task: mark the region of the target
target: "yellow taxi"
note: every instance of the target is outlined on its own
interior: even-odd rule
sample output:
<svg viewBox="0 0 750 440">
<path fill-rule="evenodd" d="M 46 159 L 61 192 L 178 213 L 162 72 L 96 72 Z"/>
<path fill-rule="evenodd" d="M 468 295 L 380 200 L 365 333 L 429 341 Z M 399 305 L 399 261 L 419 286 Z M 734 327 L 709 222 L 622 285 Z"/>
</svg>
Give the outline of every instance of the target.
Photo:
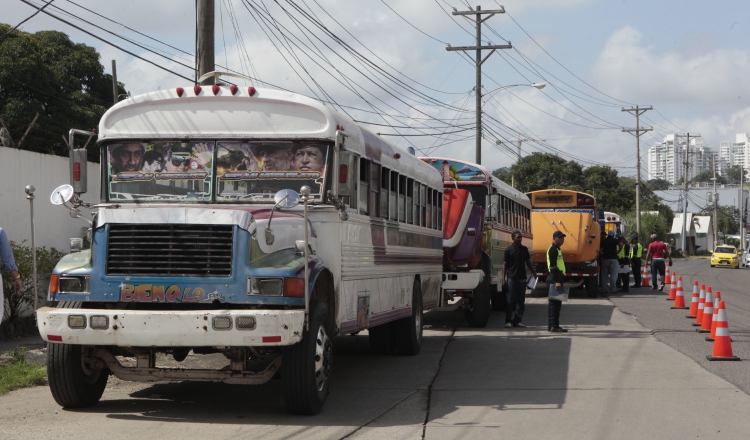
<svg viewBox="0 0 750 440">
<path fill-rule="evenodd" d="M 741 267 L 738 252 L 735 246 L 727 245 L 722 245 L 715 248 L 711 255 L 710 264 L 711 267 L 720 266 L 727 266 L 737 268 Z"/>
</svg>

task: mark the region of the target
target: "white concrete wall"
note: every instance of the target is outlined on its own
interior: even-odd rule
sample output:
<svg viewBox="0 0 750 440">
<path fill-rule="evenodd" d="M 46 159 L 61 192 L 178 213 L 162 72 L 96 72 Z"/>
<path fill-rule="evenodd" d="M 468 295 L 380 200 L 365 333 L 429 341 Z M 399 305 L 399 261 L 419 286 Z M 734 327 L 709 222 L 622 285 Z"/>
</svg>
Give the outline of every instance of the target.
<svg viewBox="0 0 750 440">
<path fill-rule="evenodd" d="M 35 224 L 35 246 L 53 247 L 63 252 L 70 252 L 70 237 L 83 237 L 88 223 L 84 220 L 71 218 L 68 210 L 61 206 L 55 206 L 50 203 L 50 196 L 53 190 L 62 184 L 70 183 L 69 160 L 65 158 L 4 147 L 0 147 L 0 226 L 6 230 L 10 240 L 17 242 L 28 240 L 24 245 L 31 246 L 30 204 L 25 192 L 26 185 L 33 185 L 36 189 L 34 202 Z M 85 202 L 98 203 L 100 186 L 100 165 L 95 163 L 89 163 L 87 168 L 88 180 L 88 192 L 81 197 Z M 90 218 L 90 212 L 84 209 L 82 213 Z"/>
</svg>

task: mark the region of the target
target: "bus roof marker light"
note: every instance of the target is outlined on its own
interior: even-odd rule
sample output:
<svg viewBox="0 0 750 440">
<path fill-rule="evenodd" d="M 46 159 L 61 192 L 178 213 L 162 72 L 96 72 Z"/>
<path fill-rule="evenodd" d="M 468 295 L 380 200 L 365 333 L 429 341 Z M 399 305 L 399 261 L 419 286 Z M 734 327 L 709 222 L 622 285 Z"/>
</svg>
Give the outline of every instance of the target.
<svg viewBox="0 0 750 440">
<path fill-rule="evenodd" d="M 400 153 L 395 153 L 394 156 L 395 159 L 400 159 L 401 157 Z"/>
<path fill-rule="evenodd" d="M 249 88 L 248 86 L 248 92 L 249 96 L 253 96 L 254 95 L 256 91 L 255 87 L 250 86 Z"/>
<path fill-rule="evenodd" d="M 340 131 L 344 131 L 344 129 L 342 125 L 337 125 L 337 130 Z"/>
<path fill-rule="evenodd" d="M 212 87 L 212 91 L 214 95 L 217 95 L 220 89 L 220 86 L 215 84 Z"/>
<path fill-rule="evenodd" d="M 198 96 L 200 93 L 202 89 L 200 85 L 195 85 L 193 89 L 196 96 Z"/>
<path fill-rule="evenodd" d="M 238 92 L 238 86 L 233 84 L 233 85 L 230 86 L 230 90 L 233 96 L 234 95 Z"/>
<path fill-rule="evenodd" d="M 178 87 L 177 89 L 176 87 L 176 92 L 178 97 L 182 97 L 184 93 L 184 89 L 182 87 Z"/>
</svg>

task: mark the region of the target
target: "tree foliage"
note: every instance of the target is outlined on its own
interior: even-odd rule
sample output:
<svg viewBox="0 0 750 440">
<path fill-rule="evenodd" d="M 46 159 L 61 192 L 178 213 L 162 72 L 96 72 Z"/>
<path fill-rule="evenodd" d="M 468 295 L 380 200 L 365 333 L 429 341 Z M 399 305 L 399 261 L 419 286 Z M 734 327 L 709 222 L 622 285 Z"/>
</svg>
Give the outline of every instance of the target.
<svg viewBox="0 0 750 440">
<path fill-rule="evenodd" d="M 647 186 L 651 191 L 665 190 L 669 189 L 670 185 L 669 181 L 662 179 L 653 179 L 645 182 L 645 186 Z"/>
<path fill-rule="evenodd" d="M 689 183 L 693 183 L 712 182 L 711 180 L 714 176 L 714 171 L 704 171 L 695 176 Z M 728 184 L 727 180 L 724 176 L 716 175 L 716 184 Z"/>
<path fill-rule="evenodd" d="M 521 191 L 526 192 L 550 188 L 567 188 L 580 183 L 580 178 L 583 172 L 582 166 L 576 162 L 568 161 L 556 155 L 545 153 L 535 152 L 530 155 L 522 158 L 510 167 L 510 171 L 515 180 L 515 187 Z"/>
<path fill-rule="evenodd" d="M 739 165 L 735 165 L 730 167 L 726 170 L 726 183 L 733 184 L 740 184 L 740 177 L 742 173 L 742 167 Z M 745 177 L 745 182 L 748 182 L 747 177 Z"/>
<path fill-rule="evenodd" d="M 22 282 L 21 292 L 16 292 L 13 285 L 11 276 L 3 276 L 3 290 L 6 302 L 5 309 L 5 318 L 12 321 L 17 319 L 24 310 L 33 310 L 34 302 L 33 261 L 31 247 L 11 241 L 10 245 Z M 36 247 L 38 283 L 37 287 L 40 297 L 44 297 L 48 289 L 50 276 L 56 264 L 65 254 L 53 248 Z"/>
<path fill-rule="evenodd" d="M 62 138 L 72 128 L 89 130 L 98 126 L 99 119 L 113 102 L 111 75 L 105 73 L 98 52 L 92 47 L 72 42 L 65 33 L 54 31 L 41 31 L 32 34 L 16 30 L 0 41 L 0 114 L 17 144 L 36 114 L 40 115 L 21 147 L 26 150 L 68 156 L 68 149 Z M 92 141 L 89 158 L 97 161 L 99 154 Z M 0 34 L 6 34 L 12 27 L 0 23 Z M 123 83 L 118 83 L 118 93 L 126 93 Z"/>
<path fill-rule="evenodd" d="M 734 234 L 739 232 L 740 228 L 740 210 L 735 206 L 721 206 L 717 206 L 717 218 L 716 222 L 718 231 L 722 234 Z M 707 207 L 701 211 L 698 215 L 705 216 L 713 216 L 713 206 Z"/>
</svg>

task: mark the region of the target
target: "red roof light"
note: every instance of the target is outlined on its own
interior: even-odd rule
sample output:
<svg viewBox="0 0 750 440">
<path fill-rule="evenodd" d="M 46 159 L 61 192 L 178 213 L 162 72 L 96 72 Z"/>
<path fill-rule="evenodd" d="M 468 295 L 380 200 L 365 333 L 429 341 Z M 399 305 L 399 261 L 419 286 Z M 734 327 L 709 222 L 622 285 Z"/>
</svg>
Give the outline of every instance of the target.
<svg viewBox="0 0 750 440">
<path fill-rule="evenodd" d="M 184 93 L 184 89 L 180 87 L 176 88 L 177 97 L 182 97 L 182 96 Z"/>
<path fill-rule="evenodd" d="M 248 92 L 249 96 L 253 96 L 254 95 L 256 91 L 255 87 L 250 86 L 249 88 L 248 86 Z"/>
<path fill-rule="evenodd" d="M 195 85 L 193 89 L 196 96 L 198 96 L 200 94 L 201 90 L 201 86 L 197 85 Z"/>
<path fill-rule="evenodd" d="M 233 96 L 234 95 L 237 93 L 238 89 L 239 88 L 235 85 L 231 85 L 230 88 L 230 90 Z"/>
<path fill-rule="evenodd" d="M 219 85 L 214 84 L 212 87 L 212 91 L 214 95 L 217 95 L 220 89 Z"/>
</svg>

